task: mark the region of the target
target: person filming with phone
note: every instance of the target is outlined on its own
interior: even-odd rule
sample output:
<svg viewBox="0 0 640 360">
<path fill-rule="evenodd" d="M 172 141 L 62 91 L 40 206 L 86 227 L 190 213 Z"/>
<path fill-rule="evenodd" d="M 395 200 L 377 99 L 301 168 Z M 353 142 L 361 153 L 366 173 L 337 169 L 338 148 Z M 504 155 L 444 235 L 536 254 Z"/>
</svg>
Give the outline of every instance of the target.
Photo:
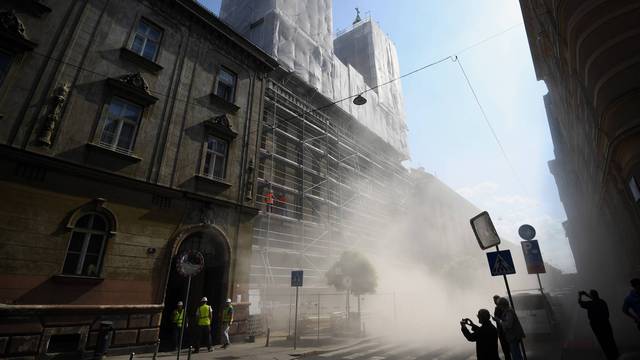
<svg viewBox="0 0 640 360">
<path fill-rule="evenodd" d="M 466 339 L 471 342 L 476 342 L 476 348 L 477 360 L 500 360 L 498 353 L 498 334 L 496 329 L 491 322 L 491 315 L 489 311 L 485 309 L 480 309 L 477 315 L 480 326 L 473 323 L 470 319 L 467 318 L 460 320 L 461 330 Z"/>
</svg>

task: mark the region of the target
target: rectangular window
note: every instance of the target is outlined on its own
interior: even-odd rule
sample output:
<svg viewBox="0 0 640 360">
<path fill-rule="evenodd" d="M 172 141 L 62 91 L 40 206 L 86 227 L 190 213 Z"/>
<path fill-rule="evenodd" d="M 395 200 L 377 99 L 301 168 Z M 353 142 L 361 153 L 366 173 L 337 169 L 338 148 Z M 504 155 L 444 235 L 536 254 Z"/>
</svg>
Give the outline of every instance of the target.
<svg viewBox="0 0 640 360">
<path fill-rule="evenodd" d="M 162 34 L 163 31 L 142 19 L 139 22 L 131 44 L 131 50 L 139 55 L 148 59 L 148 60 L 155 61 L 157 55 Z"/>
<path fill-rule="evenodd" d="M 225 172 L 227 152 L 227 142 L 214 136 L 208 136 L 207 138 L 205 162 L 204 165 L 204 174 L 211 178 L 223 180 L 225 176 Z"/>
<path fill-rule="evenodd" d="M 11 58 L 8 54 L 1 52 L 0 53 L 0 86 L 1 86 L 9 71 L 9 70 L 11 63 Z"/>
<path fill-rule="evenodd" d="M 637 181 L 636 181 L 635 177 L 632 176 L 629 182 L 629 187 L 632 195 L 635 202 L 640 202 L 640 188 Z"/>
<path fill-rule="evenodd" d="M 237 75 L 232 72 L 224 68 L 220 68 L 218 72 L 216 85 L 214 94 L 230 103 L 234 102 L 235 91 Z"/>
<path fill-rule="evenodd" d="M 114 150 L 126 153 L 130 153 L 132 149 L 142 113 L 142 107 L 126 101 L 120 98 L 114 97 L 109 104 L 105 115 L 104 124 L 100 138 L 100 144 Z"/>
</svg>

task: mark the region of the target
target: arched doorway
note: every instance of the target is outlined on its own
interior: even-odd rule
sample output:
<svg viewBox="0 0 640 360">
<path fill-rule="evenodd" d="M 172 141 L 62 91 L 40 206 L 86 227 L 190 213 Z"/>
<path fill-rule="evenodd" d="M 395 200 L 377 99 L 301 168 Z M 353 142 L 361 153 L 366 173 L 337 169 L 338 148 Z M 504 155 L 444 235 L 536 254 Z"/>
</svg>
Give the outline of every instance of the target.
<svg viewBox="0 0 640 360">
<path fill-rule="evenodd" d="M 160 337 L 162 350 L 169 350 L 173 348 L 174 342 L 171 315 L 178 301 L 185 301 L 187 289 L 187 279 L 179 274 L 176 269 L 176 265 L 179 255 L 188 250 L 200 251 L 204 257 L 205 267 L 201 273 L 192 278 L 187 310 L 188 323 L 192 330 L 196 323 L 195 312 L 202 296 L 206 296 L 214 311 L 214 324 L 212 334 L 213 344 L 218 344 L 220 337 L 220 326 L 218 325 L 222 308 L 227 296 L 229 272 L 229 245 L 221 231 L 211 225 L 203 225 L 186 231 L 176 239 L 179 243 L 177 251 L 173 252 L 164 301 L 165 305 L 163 313 Z M 185 338 L 183 342 L 183 348 L 192 345 L 192 331 L 185 329 Z"/>
</svg>

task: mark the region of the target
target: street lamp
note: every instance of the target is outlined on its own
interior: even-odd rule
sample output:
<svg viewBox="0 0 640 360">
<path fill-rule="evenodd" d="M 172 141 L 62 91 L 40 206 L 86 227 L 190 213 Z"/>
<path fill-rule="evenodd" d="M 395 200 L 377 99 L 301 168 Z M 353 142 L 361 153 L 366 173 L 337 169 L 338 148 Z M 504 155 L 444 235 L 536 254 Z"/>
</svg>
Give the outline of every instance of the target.
<svg viewBox="0 0 640 360">
<path fill-rule="evenodd" d="M 353 104 L 360 106 L 366 104 L 367 102 L 366 98 L 363 97 L 362 94 L 358 94 L 353 100 Z"/>
</svg>

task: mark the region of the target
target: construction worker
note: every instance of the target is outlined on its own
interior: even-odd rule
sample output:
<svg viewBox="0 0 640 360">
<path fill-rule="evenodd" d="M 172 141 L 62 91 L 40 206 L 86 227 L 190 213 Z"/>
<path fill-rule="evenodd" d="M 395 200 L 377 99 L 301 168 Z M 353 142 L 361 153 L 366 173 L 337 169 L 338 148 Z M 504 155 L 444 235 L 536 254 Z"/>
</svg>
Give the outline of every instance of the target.
<svg viewBox="0 0 640 360">
<path fill-rule="evenodd" d="M 174 336 L 174 346 L 176 350 L 178 350 L 181 331 L 184 321 L 184 309 L 182 300 L 177 302 L 176 309 L 172 312 L 172 316 L 171 318 Z"/>
<path fill-rule="evenodd" d="M 222 315 L 223 324 L 222 328 L 224 329 L 224 340 L 223 349 L 230 345 L 229 333 L 230 327 L 233 322 L 234 310 L 231 299 L 228 298 L 226 301 L 226 305 L 223 311 L 223 317 Z"/>
<path fill-rule="evenodd" d="M 203 336 L 205 337 L 208 351 L 212 351 L 210 334 L 211 330 L 212 316 L 213 312 L 211 306 L 207 305 L 208 300 L 206 296 L 201 299 L 200 305 L 197 309 L 196 314 L 197 322 L 196 345 L 194 353 L 198 353 L 199 352 L 201 340 Z"/>
<path fill-rule="evenodd" d="M 266 212 L 272 212 L 272 208 L 274 203 L 274 194 L 272 190 L 268 190 L 265 196 L 265 204 Z"/>
</svg>

